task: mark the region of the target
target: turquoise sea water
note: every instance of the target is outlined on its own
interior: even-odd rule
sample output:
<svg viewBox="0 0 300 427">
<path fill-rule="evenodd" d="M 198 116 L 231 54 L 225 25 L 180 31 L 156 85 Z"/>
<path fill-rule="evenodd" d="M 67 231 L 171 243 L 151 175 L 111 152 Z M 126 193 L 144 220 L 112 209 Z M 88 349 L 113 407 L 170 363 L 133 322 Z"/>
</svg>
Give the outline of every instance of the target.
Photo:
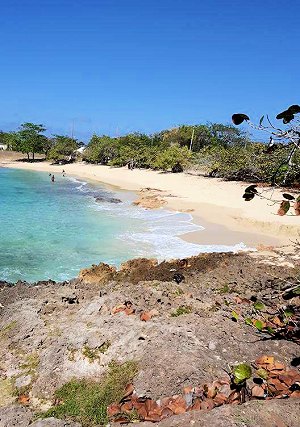
<svg viewBox="0 0 300 427">
<path fill-rule="evenodd" d="M 177 236 L 181 234 L 199 229 L 200 227 L 192 223 L 190 215 L 162 210 L 148 211 L 131 205 L 132 194 L 113 191 L 101 186 L 84 182 L 57 174 L 55 183 L 52 183 L 48 173 L 35 172 L 12 169 L 0 168 L 0 279 L 14 282 L 20 279 L 31 282 L 44 279 L 62 280 L 69 279 L 77 276 L 80 269 L 101 262 L 117 265 L 126 260 L 140 256 L 153 256 L 163 259 L 187 256 L 206 251 L 233 249 L 224 247 L 207 247 L 186 243 Z M 110 202 L 111 198 L 119 198 L 123 202 L 117 204 Z M 96 197 L 100 197 L 102 201 L 96 201 Z"/>
</svg>

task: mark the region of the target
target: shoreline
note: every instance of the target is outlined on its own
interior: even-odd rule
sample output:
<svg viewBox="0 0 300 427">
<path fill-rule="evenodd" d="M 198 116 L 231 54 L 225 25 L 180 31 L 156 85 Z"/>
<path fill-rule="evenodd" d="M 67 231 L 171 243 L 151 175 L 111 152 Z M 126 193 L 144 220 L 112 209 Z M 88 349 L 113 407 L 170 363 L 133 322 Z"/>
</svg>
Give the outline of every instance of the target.
<svg viewBox="0 0 300 427">
<path fill-rule="evenodd" d="M 265 200 L 257 199 L 247 203 L 242 198 L 243 189 L 247 187 L 247 183 L 231 182 L 226 182 L 216 178 L 207 178 L 197 175 L 164 173 L 150 170 L 142 170 L 138 169 L 130 170 L 126 167 L 114 168 L 108 166 L 77 163 L 62 165 L 52 165 L 48 162 L 29 163 L 0 158 L 0 166 L 4 167 L 61 174 L 64 169 L 67 175 L 99 183 L 127 191 L 132 191 L 136 193 L 146 188 L 161 193 L 165 204 L 163 208 L 178 212 L 189 213 L 192 217 L 192 222 L 205 228 L 204 229 L 178 236 L 187 242 L 202 245 L 234 245 L 242 242 L 248 247 L 289 245 L 300 231 L 300 225 L 295 217 L 290 216 L 280 217 L 274 214 L 276 207 L 269 206 Z M 280 190 L 275 190 L 275 197 L 280 198 Z"/>
</svg>

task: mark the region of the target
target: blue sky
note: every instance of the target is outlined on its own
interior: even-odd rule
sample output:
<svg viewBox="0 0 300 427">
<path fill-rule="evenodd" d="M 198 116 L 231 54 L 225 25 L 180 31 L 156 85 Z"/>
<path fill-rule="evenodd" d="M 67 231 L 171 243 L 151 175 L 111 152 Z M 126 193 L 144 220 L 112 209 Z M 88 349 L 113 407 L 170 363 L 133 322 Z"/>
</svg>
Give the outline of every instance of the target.
<svg viewBox="0 0 300 427">
<path fill-rule="evenodd" d="M 94 133 L 116 135 L 135 130 L 149 133 L 183 123 L 229 122 L 232 112 L 245 112 L 255 119 L 268 112 L 272 116 L 292 104 L 300 102 L 299 68 L 300 1 L 251 0 L 247 2 L 232 0 L 49 0 L 0 0 L 0 95 L 0 129 L 12 130 L 25 121 L 45 124 L 50 133 L 70 133 L 73 121 L 75 136 L 86 141 Z"/>
</svg>

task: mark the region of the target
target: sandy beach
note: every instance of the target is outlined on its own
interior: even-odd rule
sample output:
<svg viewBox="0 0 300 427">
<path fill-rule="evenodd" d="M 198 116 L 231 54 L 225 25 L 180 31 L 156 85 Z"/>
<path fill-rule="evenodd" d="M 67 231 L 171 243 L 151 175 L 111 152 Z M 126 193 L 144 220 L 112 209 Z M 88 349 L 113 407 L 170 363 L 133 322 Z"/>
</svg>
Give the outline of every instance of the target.
<svg viewBox="0 0 300 427">
<path fill-rule="evenodd" d="M 200 176 L 184 173 L 176 174 L 147 170 L 120 168 L 113 168 L 108 166 L 92 165 L 81 163 L 68 164 L 63 166 L 53 165 L 47 162 L 28 163 L 15 161 L 15 157 L 4 152 L 0 153 L 0 166 L 48 172 L 59 175 L 64 169 L 68 175 L 83 179 L 100 182 L 126 190 L 137 192 L 143 191 L 143 198 L 149 192 L 163 201 L 164 208 L 190 213 L 193 217 L 194 222 L 205 227 L 205 230 L 187 234 L 183 238 L 188 241 L 200 244 L 225 244 L 229 245 L 244 242 L 247 246 L 272 245 L 281 245 L 288 244 L 299 237 L 300 229 L 300 223 L 298 218 L 294 216 L 287 216 L 281 217 L 275 214 L 279 205 L 274 205 L 266 200 L 256 198 L 250 202 L 245 202 L 242 196 L 246 183 L 226 182 L 219 179 Z M 282 199 L 280 190 L 273 190 L 266 188 L 265 195 L 278 200 Z"/>
</svg>

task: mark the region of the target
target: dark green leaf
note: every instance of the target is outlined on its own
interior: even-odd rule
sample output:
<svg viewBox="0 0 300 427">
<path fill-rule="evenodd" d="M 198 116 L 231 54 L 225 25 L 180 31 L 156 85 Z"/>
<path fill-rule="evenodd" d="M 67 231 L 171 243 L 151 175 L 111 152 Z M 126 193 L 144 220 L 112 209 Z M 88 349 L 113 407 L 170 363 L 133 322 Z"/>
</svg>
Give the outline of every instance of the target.
<svg viewBox="0 0 300 427">
<path fill-rule="evenodd" d="M 290 122 L 290 121 L 294 119 L 294 115 L 291 111 L 287 110 L 284 111 L 280 113 L 276 116 L 276 119 L 283 119 L 283 123 L 286 124 Z"/>
<path fill-rule="evenodd" d="M 233 114 L 232 116 L 232 120 L 235 125 L 239 125 L 245 121 L 250 120 L 248 116 L 242 113 L 236 113 L 238 114 Z"/>
<path fill-rule="evenodd" d="M 244 193 L 242 197 L 246 200 L 244 201 L 250 201 L 254 198 L 255 194 L 253 193 Z"/>
<path fill-rule="evenodd" d="M 287 193 L 284 193 L 282 194 L 285 199 L 290 200 L 294 200 L 295 198 L 295 197 Z"/>
<path fill-rule="evenodd" d="M 264 118 L 264 114 L 260 119 L 259 124 L 261 126 L 263 122 Z"/>
<path fill-rule="evenodd" d="M 300 113 L 300 106 L 298 105 L 294 105 L 290 106 L 287 110 L 288 111 L 292 114 L 295 114 Z"/>
<path fill-rule="evenodd" d="M 257 185 L 252 185 L 248 186 L 245 190 L 245 193 L 257 193 L 257 190 L 256 189 Z"/>
</svg>

